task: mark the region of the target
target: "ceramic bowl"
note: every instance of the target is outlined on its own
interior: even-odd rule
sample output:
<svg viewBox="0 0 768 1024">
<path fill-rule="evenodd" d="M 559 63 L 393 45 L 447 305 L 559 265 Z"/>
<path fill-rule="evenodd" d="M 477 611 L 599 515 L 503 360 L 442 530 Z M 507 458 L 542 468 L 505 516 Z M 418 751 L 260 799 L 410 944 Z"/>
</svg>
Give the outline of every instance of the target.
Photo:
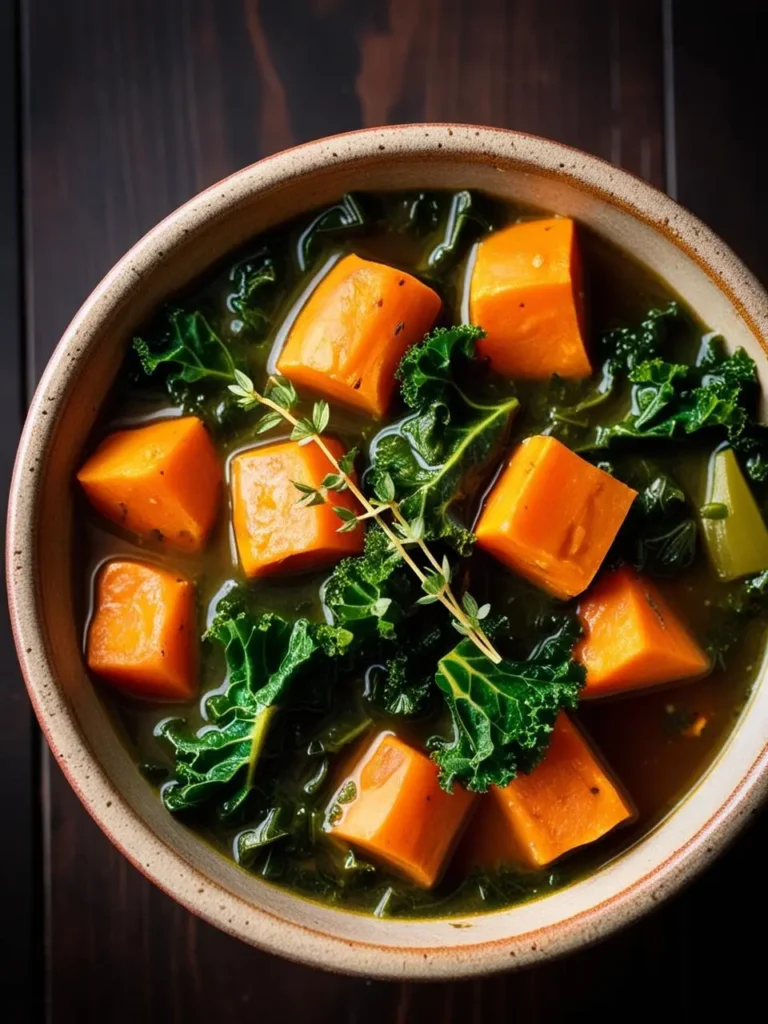
<svg viewBox="0 0 768 1024">
<path fill-rule="evenodd" d="M 764 670 L 730 738 L 710 769 L 680 805 L 642 841 L 590 877 L 533 903 L 463 920 L 381 920 L 319 905 L 267 885 L 219 855 L 164 810 L 122 745 L 82 664 L 80 629 L 73 616 L 73 471 L 134 328 L 162 301 L 228 251 L 264 229 L 353 190 L 471 188 L 573 216 L 656 271 L 713 327 L 754 356 L 768 388 L 768 296 L 734 254 L 697 219 L 647 184 L 591 156 L 545 140 L 502 130 L 458 125 L 416 125 L 362 131 L 308 144 L 263 160 L 201 193 L 149 232 L 97 286 L 62 337 L 36 392 L 20 445 L 11 492 L 8 528 L 8 585 L 15 641 L 32 703 L 55 758 L 92 817 L 138 869 L 188 909 L 250 944 L 313 965 L 350 973 L 397 978 L 455 978 L 520 967 L 595 941 L 634 919 L 679 888 L 711 860 L 756 808 L 768 785 L 768 686 Z"/>
</svg>

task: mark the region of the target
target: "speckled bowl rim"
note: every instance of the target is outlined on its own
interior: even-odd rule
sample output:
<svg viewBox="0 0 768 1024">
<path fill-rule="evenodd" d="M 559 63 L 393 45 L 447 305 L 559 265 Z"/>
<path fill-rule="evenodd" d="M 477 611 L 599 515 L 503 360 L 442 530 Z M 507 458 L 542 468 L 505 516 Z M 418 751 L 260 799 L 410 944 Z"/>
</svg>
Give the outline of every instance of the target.
<svg viewBox="0 0 768 1024">
<path fill-rule="evenodd" d="M 371 977 L 429 980 L 470 977 L 538 962 L 604 938 L 680 888 L 731 840 L 768 791 L 768 744 L 744 772 L 740 782 L 695 834 L 683 837 L 675 853 L 629 885 L 591 908 L 548 926 L 507 939 L 426 949 L 353 941 L 280 918 L 248 903 L 192 866 L 183 856 L 160 840 L 117 791 L 96 760 L 73 714 L 49 714 L 58 683 L 48 660 L 36 586 L 34 521 L 29 511 L 39 486 L 35 468 L 43 462 L 54 435 L 57 406 L 84 356 L 77 339 L 85 324 L 105 317 L 135 285 L 134 275 L 150 272 L 181 235 L 200 232 L 237 199 L 345 161 L 368 161 L 399 156 L 497 161 L 558 178 L 621 209 L 667 237 L 714 281 L 768 352 L 768 296 L 753 275 L 714 233 L 671 199 L 641 180 L 589 154 L 537 137 L 495 128 L 455 124 L 419 124 L 367 129 L 308 143 L 259 161 L 203 191 L 148 232 L 101 281 L 70 324 L 49 361 L 31 404 L 20 443 L 11 486 L 7 530 L 7 579 L 11 620 L 18 656 L 33 707 L 52 752 L 83 804 L 106 835 L 141 872 L 179 903 L 221 929 L 263 949 L 312 966 Z M 243 911 L 257 927 L 241 928 Z M 196 896 L 203 882 L 207 895 L 204 906 Z"/>
</svg>

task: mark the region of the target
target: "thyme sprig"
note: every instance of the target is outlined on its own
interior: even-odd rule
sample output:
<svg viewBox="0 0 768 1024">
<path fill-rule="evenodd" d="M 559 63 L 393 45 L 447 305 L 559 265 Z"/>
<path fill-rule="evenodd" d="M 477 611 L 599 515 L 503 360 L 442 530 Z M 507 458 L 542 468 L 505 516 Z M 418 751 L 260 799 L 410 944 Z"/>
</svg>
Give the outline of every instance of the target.
<svg viewBox="0 0 768 1024">
<path fill-rule="evenodd" d="M 296 501 L 301 507 L 326 503 L 330 493 L 348 490 L 364 510 L 359 516 L 345 506 L 333 505 L 333 509 L 341 521 L 339 532 L 352 531 L 362 520 L 375 519 L 393 547 L 418 579 L 424 592 L 420 603 L 441 602 L 453 617 L 456 630 L 469 638 L 486 658 L 496 665 L 502 660 L 479 624 L 490 612 L 488 604 L 480 607 L 470 594 L 465 593 L 460 604 L 451 587 L 451 566 L 446 557 L 440 563 L 424 541 L 425 525 L 422 516 L 409 521 L 404 517 L 396 500 L 394 483 L 388 475 L 379 480 L 375 497 L 370 500 L 358 486 L 351 474 L 356 453 L 352 450 L 337 459 L 322 437 L 331 419 L 327 401 L 318 401 L 314 405 L 311 417 L 298 417 L 292 412 L 299 400 L 295 388 L 286 378 L 270 376 L 263 393 L 259 392 L 250 378 L 240 370 L 234 370 L 234 383 L 228 386 L 241 408 L 248 410 L 261 405 L 268 410 L 256 425 L 256 432 L 263 433 L 285 421 L 292 425 L 291 438 L 301 445 L 315 443 L 326 457 L 334 471 L 325 476 L 319 489 L 298 481 L 293 483 L 301 495 Z M 421 567 L 409 551 L 416 546 L 428 561 L 430 568 Z M 392 519 L 384 517 L 388 511 Z"/>
</svg>

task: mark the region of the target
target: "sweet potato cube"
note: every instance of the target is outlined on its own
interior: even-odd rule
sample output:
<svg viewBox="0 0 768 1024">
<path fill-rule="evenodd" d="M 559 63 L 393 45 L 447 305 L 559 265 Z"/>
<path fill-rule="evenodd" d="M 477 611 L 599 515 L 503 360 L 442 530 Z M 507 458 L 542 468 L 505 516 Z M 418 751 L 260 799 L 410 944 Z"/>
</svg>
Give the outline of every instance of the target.
<svg viewBox="0 0 768 1024">
<path fill-rule="evenodd" d="M 154 423 L 144 427 L 116 432 L 108 436 L 84 464 L 77 476 L 90 502 L 97 511 L 130 532 L 143 537 L 152 537 L 172 548 L 193 552 L 201 550 L 215 522 L 221 498 L 222 472 L 219 459 L 210 436 L 201 421 L 195 417 L 183 417 Z"/>
<path fill-rule="evenodd" d="M 351 774 L 340 786 L 329 806 L 326 829 L 333 836 L 349 843 L 418 885 L 429 888 L 437 881 L 466 821 L 475 797 L 457 785 L 451 795 L 439 787 L 437 766 L 426 755 L 407 745 L 389 732 L 378 736 L 366 751 Z"/>
<path fill-rule="evenodd" d="M 584 460 L 554 438 L 540 435 L 526 439 L 516 449 L 490 494 L 476 527 L 478 545 L 524 577 L 560 599 L 578 595 L 589 585 L 610 547 L 636 495 L 635 491 Z"/>
<path fill-rule="evenodd" d="M 320 282 L 300 312 L 290 331 L 277 363 L 278 371 L 296 384 L 379 418 L 386 413 L 395 383 L 395 370 L 406 349 L 421 339 L 432 326 L 441 307 L 438 294 L 411 275 L 384 264 L 368 261 L 351 254 L 339 261 Z"/>
<path fill-rule="evenodd" d="M 95 585 L 94 608 L 88 629 L 86 661 L 90 670 L 114 686 L 136 697 L 149 699 L 188 700 L 196 690 L 196 654 L 197 638 L 194 584 L 177 573 L 152 565 L 130 560 L 112 560 L 99 571 Z"/>
<path fill-rule="evenodd" d="M 578 611 L 585 634 L 574 654 L 587 669 L 586 685 L 582 693 L 584 699 L 674 682 L 704 674 L 710 667 L 709 659 L 653 585 L 627 566 L 605 575 L 581 600 Z"/>
<path fill-rule="evenodd" d="M 335 472 L 326 455 L 313 443 L 301 445 L 293 440 L 251 449 L 237 455 L 231 462 L 231 483 L 234 531 L 241 565 L 246 575 L 251 578 L 279 573 L 294 573 L 324 567 L 348 555 L 360 554 L 364 537 L 361 523 L 349 532 L 339 532 L 342 521 L 332 507 L 339 506 L 358 514 L 361 509 L 349 491 L 331 492 L 327 503 L 308 506 L 297 505 L 303 494 L 294 486 L 295 481 L 317 489 L 326 475 Z M 325 442 L 337 460 L 345 450 L 336 439 L 324 438 Z"/>
<path fill-rule="evenodd" d="M 555 373 L 562 377 L 575 378 L 589 376 L 591 368 L 584 342 L 584 304 L 581 263 L 574 222 L 569 219 L 556 218 L 520 223 L 490 234 L 479 243 L 470 283 L 469 308 L 471 322 L 483 326 L 487 337 L 478 344 L 478 350 L 489 358 L 495 371 L 511 378 L 547 379 Z"/>
<path fill-rule="evenodd" d="M 600 839 L 617 826 L 634 818 L 635 813 L 630 801 L 611 778 L 581 732 L 562 711 L 557 720 L 545 758 L 529 775 L 520 775 L 503 789 L 494 787 L 482 798 L 472 828 L 464 840 L 469 864 L 491 868 L 511 863 L 530 869 L 542 868 L 572 850 Z"/>
</svg>

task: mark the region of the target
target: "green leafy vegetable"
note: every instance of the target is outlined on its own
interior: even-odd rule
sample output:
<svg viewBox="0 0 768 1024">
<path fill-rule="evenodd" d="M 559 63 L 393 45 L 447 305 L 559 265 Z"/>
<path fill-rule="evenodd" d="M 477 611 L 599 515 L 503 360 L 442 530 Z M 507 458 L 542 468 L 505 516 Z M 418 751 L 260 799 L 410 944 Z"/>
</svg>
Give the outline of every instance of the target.
<svg viewBox="0 0 768 1024">
<path fill-rule="evenodd" d="M 403 358 L 397 371 L 403 400 L 413 412 L 393 431 L 386 427 L 371 444 L 372 469 L 370 479 L 375 494 L 390 489 L 390 480 L 402 513 L 409 523 L 424 523 L 424 540 L 446 540 L 462 555 L 471 550 L 473 535 L 454 513 L 470 499 L 476 498 L 488 468 L 504 442 L 519 402 L 508 393 L 480 400 L 473 396 L 472 381 L 482 368 L 476 353 L 476 341 L 484 336 L 480 328 L 468 325 L 434 330 L 421 344 L 412 347 Z"/>
<path fill-rule="evenodd" d="M 434 623 L 414 622 L 410 621 L 403 625 L 402 636 L 396 642 L 395 653 L 386 660 L 385 664 L 373 666 L 368 675 L 368 695 L 373 702 L 389 714 L 411 716 L 423 710 L 434 684 L 435 667 L 440 657 L 446 653 L 455 639 L 444 621 Z"/>
<path fill-rule="evenodd" d="M 179 381 L 189 384 L 209 379 L 224 383 L 232 380 L 235 366 L 230 350 L 200 312 L 187 312 L 181 309 L 173 309 L 168 312 L 168 330 L 156 343 L 151 343 L 142 338 L 134 338 L 133 345 L 145 374 L 152 375 L 162 364 L 169 364 L 168 384 L 172 386 Z"/>
<path fill-rule="evenodd" d="M 443 273 L 462 259 L 470 246 L 479 236 L 492 230 L 494 217 L 488 198 L 469 191 L 464 190 L 456 192 L 414 192 L 403 195 L 392 209 L 386 222 L 396 231 L 415 235 L 424 240 L 426 253 L 422 261 L 422 270 L 429 276 Z"/>
<path fill-rule="evenodd" d="M 753 615 L 763 610 L 768 602 L 768 569 L 744 581 L 729 595 L 728 606 L 740 615 Z"/>
<path fill-rule="evenodd" d="M 172 811 L 183 811 L 214 800 L 219 801 L 219 813 L 224 818 L 231 818 L 243 807 L 253 788 L 256 771 L 273 716 L 294 683 L 309 663 L 324 654 L 332 657 L 343 653 L 352 638 L 347 631 L 328 626 L 316 626 L 301 618 L 290 624 L 270 612 L 254 620 L 247 612 L 232 613 L 228 610 L 217 616 L 206 636 L 224 645 L 228 672 L 227 689 L 209 696 L 206 702 L 206 714 L 212 723 L 191 734 L 182 719 L 166 719 L 158 728 L 158 734 L 170 743 L 175 753 L 174 777 L 161 789 L 165 806 Z"/>
<path fill-rule="evenodd" d="M 363 227 L 368 221 L 358 198 L 351 194 L 345 194 L 339 202 L 332 205 L 316 216 L 302 233 L 298 241 L 297 254 L 300 272 L 304 273 L 310 264 L 312 253 L 316 247 L 320 236 L 331 233 L 335 234 Z"/>
<path fill-rule="evenodd" d="M 237 862 L 246 866 L 251 862 L 256 854 L 272 844 L 291 835 L 285 806 L 274 806 L 269 809 L 256 827 L 245 830 L 238 834 L 235 841 L 234 850 Z"/>
<path fill-rule="evenodd" d="M 442 239 L 429 254 L 427 264 L 430 269 L 444 272 L 449 264 L 458 262 L 464 248 L 480 234 L 484 234 L 492 229 L 492 225 L 487 217 L 480 211 L 477 197 L 468 191 L 459 191 L 452 196 L 445 220 L 445 232 Z"/>
<path fill-rule="evenodd" d="M 665 362 L 659 358 L 639 364 L 630 374 L 630 380 L 636 385 L 634 389 L 634 401 L 638 411 L 634 417 L 634 429 L 641 431 L 648 424 L 658 417 L 676 397 L 679 383 L 687 378 L 689 369 L 687 365 Z"/>
<path fill-rule="evenodd" d="M 684 492 L 672 477 L 648 460 L 632 460 L 628 465 L 628 471 L 615 474 L 639 492 L 621 529 L 613 549 L 613 554 L 632 564 L 636 569 L 658 576 L 670 576 L 689 567 L 694 561 L 697 549 L 698 529 L 695 517 Z"/>
<path fill-rule="evenodd" d="M 276 281 L 276 272 L 273 260 L 267 250 L 262 250 L 258 255 L 234 265 L 229 275 L 235 289 L 229 296 L 227 302 L 229 308 L 235 316 L 230 324 L 230 330 L 236 335 L 247 329 L 252 335 L 261 336 L 265 331 L 269 323 L 269 316 L 262 306 L 257 303 L 265 286 Z"/>
<path fill-rule="evenodd" d="M 681 323 L 680 309 L 675 302 L 671 302 L 665 307 L 650 310 L 645 319 L 636 327 L 623 327 L 610 330 L 602 334 L 599 341 L 599 350 L 612 380 L 617 374 L 628 375 L 641 363 L 656 357 L 668 342 L 674 328 Z"/>
<path fill-rule="evenodd" d="M 747 471 L 756 479 L 761 479 L 766 471 L 766 431 L 753 420 L 756 403 L 757 370 L 752 359 L 741 349 L 727 356 L 720 339 L 712 337 L 697 367 L 693 368 L 656 359 L 639 363 L 630 371 L 629 378 L 633 385 L 633 409 L 627 417 L 618 423 L 597 427 L 596 447 L 604 447 L 622 438 L 670 438 L 691 435 L 706 430 L 718 432 L 729 440 L 734 448 L 747 454 Z"/>
<path fill-rule="evenodd" d="M 336 716 L 313 736 L 307 751 L 309 755 L 330 754 L 336 753 L 354 741 L 361 735 L 369 729 L 372 723 L 369 717 L 358 711 L 353 711 L 340 716 Z"/>
<path fill-rule="evenodd" d="M 560 395 L 549 400 L 549 415 L 559 437 L 569 434 L 569 428 L 587 428 L 592 411 L 615 395 L 619 384 L 629 379 L 630 373 L 642 363 L 658 356 L 683 320 L 676 302 L 670 302 L 666 307 L 650 310 L 643 321 L 635 327 L 620 327 L 604 332 L 598 339 L 598 361 L 602 360 L 601 379 L 596 391 L 589 383 L 590 392 L 579 401 L 566 401 L 566 395 L 574 391 L 573 383 L 556 379 L 555 386 Z M 575 385 L 577 389 L 583 392 L 583 385 Z"/>
<path fill-rule="evenodd" d="M 335 713 L 332 720 L 314 734 L 306 749 L 307 756 L 313 758 L 311 775 L 307 778 L 302 788 L 304 795 L 313 796 L 320 791 L 328 780 L 331 766 L 331 757 L 356 740 L 371 728 L 372 720 L 357 709 Z"/>
<path fill-rule="evenodd" d="M 416 192 L 403 195 L 393 210 L 389 221 L 396 231 L 407 233 L 415 233 L 421 236 L 427 235 L 433 232 L 439 227 L 443 213 L 443 194 L 431 192 Z"/>
<path fill-rule="evenodd" d="M 693 563 L 696 551 L 697 533 L 695 521 L 687 517 L 666 528 L 661 528 L 656 532 L 637 537 L 637 554 L 633 562 L 638 569 L 644 569 L 652 575 L 663 576 L 671 575 L 688 567 Z"/>
<path fill-rule="evenodd" d="M 572 650 L 579 633 L 578 622 L 570 618 L 565 620 L 556 633 L 539 644 L 527 661 L 503 661 L 497 666 L 484 658 L 470 642 L 464 641 L 439 661 L 436 681 L 445 698 L 452 718 L 453 734 L 449 739 L 434 736 L 430 742 L 440 773 L 441 786 L 449 790 L 459 781 L 471 790 L 485 792 L 491 785 L 504 786 L 520 772 L 529 773 L 539 762 L 545 750 L 558 713 L 562 708 L 575 708 L 585 677 L 584 668 L 572 660 Z"/>
<path fill-rule="evenodd" d="M 400 601 L 408 594 L 410 585 L 399 554 L 391 548 L 384 533 L 376 527 L 370 527 L 366 535 L 364 555 L 342 560 L 331 573 L 323 588 L 323 601 L 330 611 L 337 626 L 344 627 L 352 633 L 357 643 L 377 637 L 392 639 L 396 625 L 403 613 Z"/>
</svg>

